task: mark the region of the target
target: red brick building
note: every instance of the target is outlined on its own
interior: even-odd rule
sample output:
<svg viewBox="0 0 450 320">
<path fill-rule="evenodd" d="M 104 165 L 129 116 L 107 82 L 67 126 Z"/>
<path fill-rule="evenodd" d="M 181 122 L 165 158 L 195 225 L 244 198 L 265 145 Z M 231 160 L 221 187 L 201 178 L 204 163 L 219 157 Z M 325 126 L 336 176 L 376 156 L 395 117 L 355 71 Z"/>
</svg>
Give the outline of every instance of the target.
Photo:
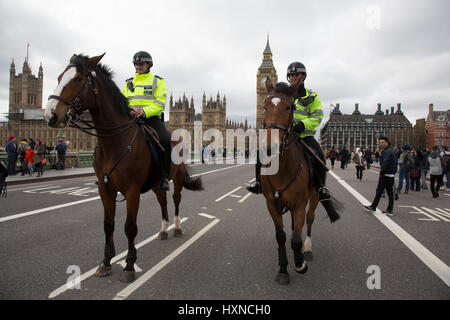
<svg viewBox="0 0 450 320">
<path fill-rule="evenodd" d="M 425 130 L 426 137 L 425 141 L 427 150 L 428 148 L 430 151 L 433 146 L 438 146 L 441 148 L 445 146 L 450 146 L 450 110 L 442 111 L 434 111 L 434 107 L 433 104 L 429 104 L 429 111 L 428 115 L 426 119 Z"/>
</svg>

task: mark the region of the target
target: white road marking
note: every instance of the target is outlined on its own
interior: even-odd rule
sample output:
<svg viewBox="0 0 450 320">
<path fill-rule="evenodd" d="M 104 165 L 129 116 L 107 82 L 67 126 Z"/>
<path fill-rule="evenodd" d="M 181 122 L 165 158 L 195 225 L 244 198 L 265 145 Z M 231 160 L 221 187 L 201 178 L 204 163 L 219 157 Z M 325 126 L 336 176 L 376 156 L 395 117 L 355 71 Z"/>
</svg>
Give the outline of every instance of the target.
<svg viewBox="0 0 450 320">
<path fill-rule="evenodd" d="M 230 195 L 237 191 L 238 190 L 242 188 L 242 186 L 240 186 L 231 191 L 219 198 L 214 201 L 217 202 L 218 202 Z"/>
<path fill-rule="evenodd" d="M 98 267 L 98 265 L 76 279 L 76 283 L 69 287 L 65 284 L 50 293 L 48 297 L 50 299 L 54 298 L 59 295 L 63 293 L 72 287 L 90 277 L 94 275 Z M 138 249 L 144 246 L 157 238 L 159 234 L 159 232 L 148 238 L 134 246 Z M 113 264 L 115 263 L 127 255 L 128 251 L 125 251 L 112 258 L 111 263 Z M 174 224 L 168 227 L 168 231 L 174 228 Z M 181 223 L 185 222 L 189 218 L 182 218 Z"/>
<path fill-rule="evenodd" d="M 400 240 L 429 268 L 448 286 L 450 286 L 450 267 L 442 261 L 430 251 L 387 216 L 382 214 L 378 208 L 373 215 L 393 233 Z M 345 181 L 333 172 L 329 172 L 331 176 L 332 176 L 358 200 L 362 205 L 370 205 L 371 203 Z"/>
<path fill-rule="evenodd" d="M 100 195 L 96 197 L 90 198 L 73 202 L 63 204 L 45 208 L 30 211 L 23 213 L 0 218 L 0 223 L 3 222 L 28 216 L 34 215 L 37 214 L 44 212 L 55 210 L 66 207 L 72 206 L 83 203 L 100 199 Z"/>
<path fill-rule="evenodd" d="M 250 191 L 248 194 L 244 196 L 241 200 L 237 201 L 240 203 L 242 203 L 250 196 L 251 196 L 252 193 Z"/>
<path fill-rule="evenodd" d="M 232 212 L 230 211 L 234 211 L 231 209 L 227 209 L 227 211 Z"/>
<path fill-rule="evenodd" d="M 60 186 L 48 186 L 50 187 L 38 188 L 32 188 L 34 189 L 23 191 L 26 193 L 37 193 L 39 191 L 47 190 L 51 189 L 60 188 Z"/>
<path fill-rule="evenodd" d="M 45 187 L 52 186 L 51 184 L 47 184 L 43 185 L 37 185 L 39 186 L 34 185 L 29 187 L 13 189 L 9 189 L 6 191 L 10 192 L 17 191 L 21 191 L 29 189 L 41 188 Z"/>
<path fill-rule="evenodd" d="M 217 217 L 204 213 L 198 213 L 198 215 L 211 219 L 215 219 Z"/>
<path fill-rule="evenodd" d="M 216 219 L 206 226 L 191 238 L 179 247 L 156 265 L 140 277 L 136 279 L 133 283 L 129 285 L 123 290 L 116 294 L 114 300 L 123 300 L 129 297 L 130 293 L 131 294 L 153 277 L 157 272 L 161 270 L 179 255 L 196 241 L 221 220 Z"/>
<path fill-rule="evenodd" d="M 248 181 L 248 183 L 251 183 L 257 179 L 255 178 L 251 179 L 253 180 Z"/>
<path fill-rule="evenodd" d="M 220 169 L 218 169 L 206 172 L 198 174 L 195 174 L 190 177 L 195 177 L 204 175 L 212 173 L 219 172 L 221 171 L 230 169 L 239 167 L 247 164 L 245 164 L 244 162 L 244 164 L 240 164 L 229 167 L 224 168 Z"/>
</svg>

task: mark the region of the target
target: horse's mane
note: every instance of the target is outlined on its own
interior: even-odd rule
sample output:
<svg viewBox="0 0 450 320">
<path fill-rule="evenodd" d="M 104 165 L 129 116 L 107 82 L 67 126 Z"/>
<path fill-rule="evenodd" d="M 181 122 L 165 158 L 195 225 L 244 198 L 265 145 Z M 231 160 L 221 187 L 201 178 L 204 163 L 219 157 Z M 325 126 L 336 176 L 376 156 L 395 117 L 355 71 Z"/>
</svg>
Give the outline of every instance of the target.
<svg viewBox="0 0 450 320">
<path fill-rule="evenodd" d="M 278 82 L 275 86 L 274 90 L 279 93 L 283 93 L 289 96 L 290 97 L 292 97 L 294 93 L 294 89 L 289 86 L 290 85 L 284 82 Z"/>
<path fill-rule="evenodd" d="M 112 70 L 108 66 L 98 63 L 94 69 L 97 75 L 100 76 L 104 83 L 107 90 L 112 94 L 115 106 L 120 113 L 125 115 L 129 115 L 130 109 L 128 105 L 128 100 L 125 98 L 120 90 L 112 79 L 114 74 Z M 85 68 L 85 64 L 90 57 L 80 54 L 73 57 L 71 63 L 75 64 L 76 68 L 81 72 L 83 72 Z"/>
</svg>

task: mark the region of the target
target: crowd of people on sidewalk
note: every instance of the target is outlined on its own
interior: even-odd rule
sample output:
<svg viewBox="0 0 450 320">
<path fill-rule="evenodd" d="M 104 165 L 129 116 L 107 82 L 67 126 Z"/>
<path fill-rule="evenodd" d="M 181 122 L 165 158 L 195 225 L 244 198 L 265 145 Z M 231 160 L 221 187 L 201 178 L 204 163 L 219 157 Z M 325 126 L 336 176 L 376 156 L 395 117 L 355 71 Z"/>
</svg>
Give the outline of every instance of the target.
<svg viewBox="0 0 450 320">
<path fill-rule="evenodd" d="M 333 170 L 336 160 L 341 162 L 341 169 L 347 168 L 349 163 L 353 161 L 356 171 L 356 179 L 362 182 L 364 170 L 370 168 L 374 157 L 376 163 L 379 163 L 380 173 L 383 178 L 379 183 L 375 199 L 371 206 L 367 206 L 369 211 L 374 211 L 379 200 L 378 197 L 384 197 L 385 192 L 397 200 L 400 193 L 408 194 L 410 192 L 419 192 L 422 190 L 430 189 L 433 198 L 438 198 L 441 187 L 444 187 L 445 191 L 450 191 L 450 152 L 447 147 L 443 147 L 441 151 L 438 146 L 434 146 L 431 152 L 425 149 L 421 150 L 413 148 L 406 144 L 400 147 L 395 150 L 390 148 L 390 143 L 386 137 L 380 138 L 380 150 L 373 152 L 367 148 L 364 152 L 358 147 L 355 151 L 349 152 L 345 147 L 336 151 L 333 146 L 330 150 L 325 152 L 327 157 L 331 162 L 331 167 Z M 392 213 L 393 208 L 390 203 L 385 213 Z M 398 184 L 395 183 L 395 175 L 398 171 Z M 392 163 L 395 157 L 395 169 L 394 171 Z M 429 184 L 426 177 L 429 173 Z M 384 154 L 382 153 L 388 149 L 388 153 Z M 444 176 L 447 182 L 444 185 Z M 385 171 L 388 170 L 387 177 Z M 405 185 L 403 190 L 404 181 Z"/>
<path fill-rule="evenodd" d="M 14 136 L 10 136 L 5 147 L 8 157 L 7 172 L 9 176 L 13 176 L 20 172 L 22 176 L 28 174 L 31 178 L 35 173 L 37 178 L 44 175 L 44 168 L 47 163 L 48 156 L 53 149 L 55 149 L 58 156 L 58 161 L 56 165 L 56 169 L 65 169 L 65 156 L 67 148 L 67 144 L 60 138 L 55 148 L 51 146 L 49 147 L 39 139 L 35 139 L 31 138 L 27 139 L 23 139 L 18 143 Z M 17 173 L 16 166 L 18 160 L 20 164 L 20 169 Z"/>
</svg>

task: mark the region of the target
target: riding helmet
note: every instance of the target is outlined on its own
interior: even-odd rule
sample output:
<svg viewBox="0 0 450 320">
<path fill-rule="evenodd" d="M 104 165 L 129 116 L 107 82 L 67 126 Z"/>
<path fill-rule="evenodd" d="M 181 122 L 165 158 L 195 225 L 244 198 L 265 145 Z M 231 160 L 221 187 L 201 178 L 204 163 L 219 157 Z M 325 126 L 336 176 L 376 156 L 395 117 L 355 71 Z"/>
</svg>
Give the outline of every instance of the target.
<svg viewBox="0 0 450 320">
<path fill-rule="evenodd" d="M 294 62 L 290 64 L 287 69 L 287 78 L 289 81 L 289 76 L 290 74 L 303 73 L 306 75 L 307 75 L 306 67 L 302 63 L 298 62 Z"/>
<path fill-rule="evenodd" d="M 148 52 L 142 51 L 138 51 L 133 57 L 133 64 L 136 63 L 141 62 L 145 62 L 149 64 L 150 68 L 153 66 L 153 61 L 151 56 Z"/>
</svg>

